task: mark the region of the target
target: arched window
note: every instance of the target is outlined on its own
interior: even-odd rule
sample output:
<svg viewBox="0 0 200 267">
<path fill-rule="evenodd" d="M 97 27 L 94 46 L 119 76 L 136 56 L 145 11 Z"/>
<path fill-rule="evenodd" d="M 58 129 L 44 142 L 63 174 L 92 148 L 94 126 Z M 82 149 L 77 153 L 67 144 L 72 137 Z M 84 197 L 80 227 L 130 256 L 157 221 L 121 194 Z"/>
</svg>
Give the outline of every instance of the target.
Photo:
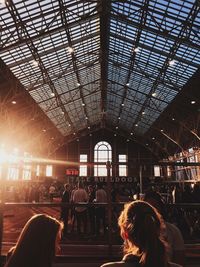
<svg viewBox="0 0 200 267">
<path fill-rule="evenodd" d="M 106 165 L 98 165 L 98 163 L 110 161 L 111 163 L 112 159 L 112 150 L 111 145 L 107 142 L 103 141 L 99 141 L 95 146 L 94 151 L 94 162 L 96 162 L 97 164 L 94 165 L 94 176 L 107 176 L 107 170 Z M 112 174 L 112 170 L 111 168 L 111 172 Z"/>
</svg>

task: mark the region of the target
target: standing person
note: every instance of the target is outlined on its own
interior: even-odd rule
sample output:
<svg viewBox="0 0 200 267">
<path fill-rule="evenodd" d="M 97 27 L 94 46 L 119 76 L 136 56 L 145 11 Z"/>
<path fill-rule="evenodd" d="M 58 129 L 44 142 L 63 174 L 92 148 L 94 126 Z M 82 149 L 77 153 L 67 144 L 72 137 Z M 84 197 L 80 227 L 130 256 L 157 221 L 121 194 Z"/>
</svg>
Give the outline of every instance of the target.
<svg viewBox="0 0 200 267">
<path fill-rule="evenodd" d="M 53 202 L 53 199 L 56 192 L 56 189 L 54 185 L 52 183 L 51 186 L 49 188 L 49 196 L 50 202 Z"/>
<path fill-rule="evenodd" d="M 83 206 L 77 206 L 75 207 L 75 211 L 77 222 L 77 230 L 78 234 L 82 234 L 82 225 L 83 227 L 83 233 L 85 234 L 87 230 L 87 207 Z M 82 202 L 83 203 L 87 203 L 88 201 L 88 195 L 86 191 L 83 187 L 83 185 L 80 181 L 78 184 L 78 189 L 74 192 L 73 197 L 73 203 L 78 203 Z"/>
<path fill-rule="evenodd" d="M 95 210 L 96 216 L 96 235 L 98 236 L 100 233 L 101 226 L 101 222 L 102 222 L 103 230 L 105 236 L 106 230 L 106 210 L 105 206 L 97 206 Z M 103 186 L 100 182 L 98 185 L 97 183 L 96 197 L 95 202 L 98 203 L 107 203 L 107 194 L 105 190 L 104 191 Z"/>
<path fill-rule="evenodd" d="M 58 249 L 58 244 L 60 240 L 62 228 L 62 224 L 54 218 L 44 214 L 39 214 L 33 216 L 26 224 L 23 229 L 19 237 L 15 247 L 10 250 L 8 254 L 8 260 L 4 267 L 51 267 L 56 253 Z"/>
<path fill-rule="evenodd" d="M 63 236 L 64 238 L 67 235 L 68 231 L 68 223 L 69 211 L 69 207 L 63 206 L 61 208 L 61 213 L 60 218 L 63 222 L 64 223 Z M 62 203 L 69 203 L 70 201 L 70 197 L 69 184 L 65 184 L 64 187 L 64 191 L 62 195 L 61 202 Z"/>
<path fill-rule="evenodd" d="M 121 236 L 124 241 L 124 256 L 121 262 L 112 262 L 104 264 L 100 267 L 155 267 L 180 267 L 180 265 L 168 262 L 166 252 L 165 243 L 161 237 L 161 229 L 163 225 L 161 217 L 154 207 L 143 201 L 135 201 L 125 205 L 124 209 L 119 217 L 118 222 L 120 229 Z"/>
<path fill-rule="evenodd" d="M 94 206 L 90 206 L 88 209 L 88 212 L 90 224 L 90 232 L 93 236 L 95 233 L 95 227 L 96 229 L 95 224 L 96 224 L 95 219 L 95 208 Z M 95 191 L 93 185 L 89 185 L 88 188 L 88 203 L 93 203 L 95 198 Z"/>
<path fill-rule="evenodd" d="M 162 234 L 163 234 L 164 239 L 167 241 L 168 245 L 169 243 L 167 252 L 170 260 L 178 264 L 182 265 L 184 264 L 185 254 L 184 240 L 180 231 L 175 225 L 166 221 L 166 215 L 165 204 L 163 200 L 162 201 L 162 197 L 158 192 L 152 191 L 150 191 L 145 194 L 144 200 L 156 208 L 161 215 L 164 221 L 164 225 Z"/>
</svg>

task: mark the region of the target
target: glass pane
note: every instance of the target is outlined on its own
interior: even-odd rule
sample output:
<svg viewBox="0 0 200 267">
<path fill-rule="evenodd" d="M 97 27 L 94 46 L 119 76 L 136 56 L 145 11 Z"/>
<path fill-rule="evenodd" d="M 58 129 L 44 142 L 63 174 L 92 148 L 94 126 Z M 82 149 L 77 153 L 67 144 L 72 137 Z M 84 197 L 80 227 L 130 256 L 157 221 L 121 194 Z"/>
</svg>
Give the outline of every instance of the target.
<svg viewBox="0 0 200 267">
<path fill-rule="evenodd" d="M 119 165 L 119 176 L 127 176 L 127 166 L 125 165 Z"/>
<path fill-rule="evenodd" d="M 127 162 L 127 155 L 123 154 L 119 154 L 119 162 Z"/>
<path fill-rule="evenodd" d="M 51 177 L 53 172 L 53 168 L 52 165 L 47 165 L 46 168 L 46 175 L 47 177 Z"/>
<path fill-rule="evenodd" d="M 94 168 L 94 176 L 107 176 L 107 170 L 106 165 L 95 165 Z"/>
<path fill-rule="evenodd" d="M 81 176 L 87 176 L 87 165 L 80 165 L 79 174 Z"/>
<path fill-rule="evenodd" d="M 87 154 L 80 154 L 80 162 L 87 162 Z"/>
<path fill-rule="evenodd" d="M 156 177 L 160 177 L 160 167 L 158 166 L 154 166 L 154 176 Z"/>
</svg>

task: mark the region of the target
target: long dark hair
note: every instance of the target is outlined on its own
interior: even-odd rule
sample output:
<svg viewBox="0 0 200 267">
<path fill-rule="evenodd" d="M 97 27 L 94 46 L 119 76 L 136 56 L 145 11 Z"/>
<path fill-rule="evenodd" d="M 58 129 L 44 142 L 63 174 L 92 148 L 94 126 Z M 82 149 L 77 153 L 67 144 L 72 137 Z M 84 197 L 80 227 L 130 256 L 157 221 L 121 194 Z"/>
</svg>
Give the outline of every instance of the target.
<svg viewBox="0 0 200 267">
<path fill-rule="evenodd" d="M 121 235 L 124 240 L 124 251 L 125 255 L 136 255 L 139 259 L 139 263 L 144 267 L 150 267 L 154 266 L 159 267 L 163 267 L 167 265 L 167 261 L 166 254 L 165 244 L 161 237 L 161 228 L 163 227 L 163 223 L 161 217 L 157 211 L 151 205 L 146 202 L 142 201 L 135 201 L 125 205 L 124 209 L 121 213 L 118 222 L 121 231 Z"/>
<path fill-rule="evenodd" d="M 12 250 L 11 255 L 6 263 L 5 267 L 36 267 L 34 266 L 41 267 L 51 267 L 53 259 L 55 255 L 56 245 L 57 238 L 62 228 L 62 224 L 59 221 L 52 217 L 44 214 L 39 214 L 34 216 L 27 222 L 22 231 L 20 235 L 16 245 Z"/>
</svg>

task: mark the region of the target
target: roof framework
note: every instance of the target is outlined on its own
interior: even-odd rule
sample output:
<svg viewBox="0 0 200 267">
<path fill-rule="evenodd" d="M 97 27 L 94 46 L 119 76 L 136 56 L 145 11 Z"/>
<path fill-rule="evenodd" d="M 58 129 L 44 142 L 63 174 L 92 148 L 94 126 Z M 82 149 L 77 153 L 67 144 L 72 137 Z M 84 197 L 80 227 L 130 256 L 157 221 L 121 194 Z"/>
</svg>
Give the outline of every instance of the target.
<svg viewBox="0 0 200 267">
<path fill-rule="evenodd" d="M 1 27 L 0 50 L 1 58 L 27 91 L 58 129 L 63 136 L 74 135 L 86 128 L 89 132 L 98 125 L 102 128 L 108 125 L 117 130 L 122 129 L 129 134 L 133 133 L 139 136 L 145 135 L 158 118 L 174 99 L 198 69 L 200 60 L 200 5 L 198 0 L 173 0 L 165 1 L 161 0 L 113 1 L 109 0 L 89 1 L 74 0 L 66 1 L 62 0 L 36 1 L 9 0 L 0 5 L 0 23 Z"/>
</svg>

